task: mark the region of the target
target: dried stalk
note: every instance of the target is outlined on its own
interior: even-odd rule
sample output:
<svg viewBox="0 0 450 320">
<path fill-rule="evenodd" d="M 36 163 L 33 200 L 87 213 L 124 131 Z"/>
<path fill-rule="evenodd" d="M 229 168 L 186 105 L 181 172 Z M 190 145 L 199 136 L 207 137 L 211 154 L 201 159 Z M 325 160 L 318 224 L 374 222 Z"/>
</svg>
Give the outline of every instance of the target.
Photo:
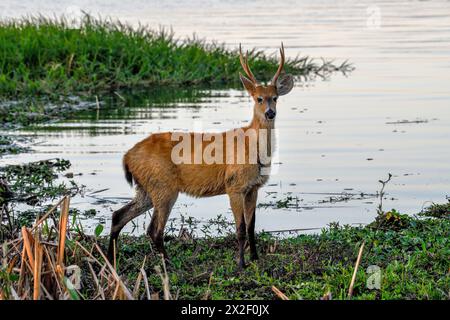
<svg viewBox="0 0 450 320">
<path fill-rule="evenodd" d="M 135 299 L 139 299 L 138 298 L 140 283 L 141 281 L 143 276 L 142 272 L 144 269 L 145 264 L 146 260 L 147 257 L 145 256 L 143 261 L 142 266 L 140 270 L 141 271 L 138 275 L 136 281 L 133 292 L 133 296 Z M 148 284 L 147 285 L 148 287 Z"/>
<path fill-rule="evenodd" d="M 148 284 L 148 280 L 145 270 L 142 268 L 140 271 L 141 275 L 142 273 L 145 288 L 147 296 L 148 301 L 149 300 L 153 300 L 152 299 L 149 288 Z"/>
<path fill-rule="evenodd" d="M 276 287 L 274 286 L 272 286 L 272 291 L 282 300 L 289 300 L 289 298 L 282 292 Z"/>
<path fill-rule="evenodd" d="M 48 210 L 46 214 L 39 219 L 31 229 L 31 231 L 34 231 L 41 223 L 45 221 L 52 212 L 64 201 L 65 197 L 64 197 L 56 204 L 50 209 Z"/>
<path fill-rule="evenodd" d="M 61 213 L 59 227 L 59 238 L 57 256 L 57 268 L 58 266 L 62 269 L 60 270 L 63 271 L 64 265 L 64 254 L 67 225 L 69 213 L 69 209 L 70 199 L 67 195 L 63 200 L 61 204 Z"/>
<path fill-rule="evenodd" d="M 353 294 L 353 290 L 355 282 L 358 269 L 361 259 L 365 243 L 364 240 L 363 242 L 359 250 L 359 251 L 355 265 L 353 274 L 348 292 L 348 299 L 352 299 L 351 298 Z"/>
<path fill-rule="evenodd" d="M 104 301 L 105 299 L 104 291 L 100 285 L 98 278 L 95 272 L 94 271 L 92 266 L 90 262 L 87 262 L 91 273 L 93 277 L 94 281 L 95 284 L 98 292 L 100 296 L 101 296 Z"/>
<path fill-rule="evenodd" d="M 39 300 L 40 296 L 41 278 L 42 259 L 43 255 L 43 251 L 42 246 L 39 242 L 39 241 L 36 236 L 35 247 L 35 256 L 33 274 L 34 283 L 33 290 L 33 300 Z"/>
<path fill-rule="evenodd" d="M 164 298 L 166 300 L 171 300 L 172 298 L 170 291 L 169 279 L 166 268 L 164 256 L 162 254 L 161 257 L 163 266 L 163 270 L 164 274 L 161 272 L 161 268 L 158 266 L 155 267 L 156 272 L 158 273 L 161 278 L 163 286 Z"/>
<path fill-rule="evenodd" d="M 34 265 L 34 258 L 33 258 L 31 242 L 30 240 L 31 236 L 29 232 L 25 226 L 23 226 L 21 232 L 22 230 L 22 234 L 24 245 L 28 259 L 31 265 Z"/>
<path fill-rule="evenodd" d="M 100 254 L 104 260 L 106 265 L 107 265 L 110 270 L 112 275 L 119 283 L 120 284 L 127 299 L 132 300 L 133 300 L 133 297 L 129 291 L 123 283 L 121 279 L 116 272 L 116 271 L 110 263 L 98 245 L 99 244 L 95 244 L 95 246 L 97 250 Z"/>
</svg>

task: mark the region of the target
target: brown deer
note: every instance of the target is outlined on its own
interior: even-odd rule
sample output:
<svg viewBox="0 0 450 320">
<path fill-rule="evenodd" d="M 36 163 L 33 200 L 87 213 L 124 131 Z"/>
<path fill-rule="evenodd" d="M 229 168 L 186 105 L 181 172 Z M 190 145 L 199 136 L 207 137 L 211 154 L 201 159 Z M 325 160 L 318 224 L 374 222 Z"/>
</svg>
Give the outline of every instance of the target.
<svg viewBox="0 0 450 320">
<path fill-rule="evenodd" d="M 209 154 L 217 161 L 210 162 L 205 159 L 195 160 L 199 150 L 201 155 L 209 149 L 213 139 L 205 133 L 178 133 L 187 140 L 187 145 L 195 145 L 193 150 L 181 150 L 182 158 L 190 160 L 194 157 L 194 163 L 189 161 L 181 162 L 174 158 L 174 150 L 179 148 L 179 137 L 174 139 L 174 132 L 156 133 L 138 143 L 124 155 L 123 164 L 126 180 L 131 184 L 136 183 L 136 194 L 133 200 L 113 213 L 108 254 L 110 261 L 113 257 L 118 236 L 123 227 L 130 221 L 153 207 L 154 211 L 147 231 L 158 251 L 168 259 L 164 246 L 164 229 L 173 206 L 180 192 L 196 197 L 205 197 L 228 194 L 235 221 L 239 252 L 239 269 L 245 267 L 244 254 L 244 247 L 247 234 L 250 249 L 251 259 L 255 261 L 258 257 L 255 241 L 255 212 L 258 190 L 268 179 L 268 173 L 264 174 L 262 170 L 270 168 L 270 159 L 273 147 L 271 141 L 275 119 L 277 98 L 290 92 L 294 84 L 292 75 L 282 73 L 285 59 L 283 43 L 280 50 L 281 60 L 277 71 L 268 86 L 258 83 L 248 64 L 248 52 L 245 59 L 240 48 L 240 62 L 247 76 L 239 74 L 244 87 L 254 100 L 253 118 L 247 126 L 214 135 L 214 144 L 219 147 Z M 235 154 L 235 140 L 243 141 L 243 149 Z M 261 150 L 265 150 L 268 161 L 262 161 Z M 266 135 L 259 134 L 266 130 Z M 232 141 L 227 137 L 232 136 Z"/>
</svg>

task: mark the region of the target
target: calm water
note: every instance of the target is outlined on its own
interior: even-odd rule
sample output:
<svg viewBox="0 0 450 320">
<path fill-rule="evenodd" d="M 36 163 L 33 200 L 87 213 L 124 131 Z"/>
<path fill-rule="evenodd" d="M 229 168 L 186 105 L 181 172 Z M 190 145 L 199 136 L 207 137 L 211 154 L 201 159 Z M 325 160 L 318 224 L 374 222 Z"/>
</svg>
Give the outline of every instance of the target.
<svg viewBox="0 0 450 320">
<path fill-rule="evenodd" d="M 80 8 L 90 13 L 116 17 L 136 25 L 140 22 L 152 26 L 171 26 L 178 36 L 190 36 L 195 32 L 199 37 L 222 42 L 233 48 L 240 42 L 246 47 L 257 47 L 273 54 L 282 39 L 288 56 L 308 55 L 335 59 L 339 62 L 348 58 L 357 69 L 347 77 L 336 75 L 329 80 L 300 84 L 287 96 L 280 99 L 277 120 L 279 131 L 279 166 L 268 185 L 260 190 L 259 201 L 264 203 L 285 199 L 288 195 L 298 199 L 298 208 L 282 209 L 260 208 L 257 213 L 257 228 L 267 230 L 322 227 L 333 221 L 344 223 L 368 223 L 374 218 L 377 200 L 369 196 L 358 199 L 360 193 L 372 194 L 379 190 L 378 180 L 386 178 L 388 172 L 394 173 L 394 178 L 387 188 L 388 198 L 384 208 L 394 207 L 402 211 L 417 212 L 430 201 L 442 202 L 450 192 L 450 3 L 446 1 L 311 1 L 219 1 L 98 1 L 95 5 L 87 1 L 20 1 L 3 0 L 0 4 L 0 18 L 17 17 L 32 13 L 77 15 Z M 73 173 L 84 173 L 76 179 L 87 186 L 87 194 L 97 190 L 108 189 L 95 195 L 97 199 L 87 195 L 73 199 L 73 204 L 82 209 L 96 207 L 100 212 L 96 219 L 107 221 L 112 211 L 134 194 L 123 178 L 121 159 L 124 152 L 151 132 L 177 129 L 216 130 L 241 126 L 251 118 L 251 101 L 244 92 L 235 90 L 186 92 L 176 101 L 167 101 L 150 92 L 130 98 L 131 107 L 125 110 L 114 106 L 109 97 L 100 97 L 104 106 L 99 113 L 84 113 L 69 121 L 46 126 L 32 132 L 20 132 L 36 137 L 35 153 L 7 157 L 0 160 L 1 164 L 60 157 L 71 160 Z M 196 200 L 182 195 L 172 213 L 174 219 L 184 214 L 205 220 L 220 214 L 232 217 L 226 196 Z M 344 192 L 355 194 L 348 201 L 330 202 L 330 198 Z M 148 216 L 138 220 L 135 232 L 140 232 L 149 220 Z M 102 204 L 97 204 L 99 199 L 107 200 Z"/>
</svg>

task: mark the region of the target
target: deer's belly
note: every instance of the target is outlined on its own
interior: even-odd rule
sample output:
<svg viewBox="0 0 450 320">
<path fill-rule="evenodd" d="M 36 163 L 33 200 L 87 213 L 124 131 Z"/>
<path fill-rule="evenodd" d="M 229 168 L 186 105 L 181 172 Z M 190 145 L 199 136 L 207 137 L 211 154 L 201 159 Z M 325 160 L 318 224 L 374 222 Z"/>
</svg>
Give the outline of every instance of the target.
<svg viewBox="0 0 450 320">
<path fill-rule="evenodd" d="M 259 165 L 249 165 L 228 167 L 220 165 L 179 165 L 179 191 L 195 197 L 206 197 L 220 195 L 228 193 L 246 193 L 255 187 L 258 188 L 265 184 L 268 181 L 269 175 L 262 174 Z"/>
<path fill-rule="evenodd" d="M 236 168 L 236 167 L 228 171 L 226 175 L 225 182 L 227 192 L 246 193 L 253 188 L 258 188 L 265 184 L 268 181 L 269 177 L 268 175 L 262 175 L 259 165 L 251 165 L 249 166 L 244 166 Z"/>
<path fill-rule="evenodd" d="M 179 165 L 179 185 L 180 191 L 189 195 L 197 197 L 206 197 L 220 195 L 226 193 L 224 181 L 225 167 L 220 165 Z"/>
</svg>

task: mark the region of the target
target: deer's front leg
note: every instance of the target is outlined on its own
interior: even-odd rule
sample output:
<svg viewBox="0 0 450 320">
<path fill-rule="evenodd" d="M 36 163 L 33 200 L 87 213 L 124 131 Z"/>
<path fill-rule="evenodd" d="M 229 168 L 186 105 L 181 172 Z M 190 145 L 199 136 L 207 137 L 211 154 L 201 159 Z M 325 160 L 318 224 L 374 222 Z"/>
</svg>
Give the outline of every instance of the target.
<svg viewBox="0 0 450 320">
<path fill-rule="evenodd" d="M 236 227 L 236 231 L 238 243 L 239 253 L 239 260 L 238 265 L 239 269 L 243 269 L 245 266 L 244 252 L 244 248 L 246 237 L 246 229 L 244 215 L 244 195 L 241 193 L 233 193 L 229 195 L 230 201 L 230 205 L 234 216 Z"/>
<path fill-rule="evenodd" d="M 257 200 L 258 190 L 255 186 L 245 195 L 245 199 L 244 206 L 245 211 L 244 213 L 246 229 L 250 248 L 251 260 L 257 260 L 258 256 L 256 246 L 254 230 L 255 230 L 255 213 Z"/>
</svg>

